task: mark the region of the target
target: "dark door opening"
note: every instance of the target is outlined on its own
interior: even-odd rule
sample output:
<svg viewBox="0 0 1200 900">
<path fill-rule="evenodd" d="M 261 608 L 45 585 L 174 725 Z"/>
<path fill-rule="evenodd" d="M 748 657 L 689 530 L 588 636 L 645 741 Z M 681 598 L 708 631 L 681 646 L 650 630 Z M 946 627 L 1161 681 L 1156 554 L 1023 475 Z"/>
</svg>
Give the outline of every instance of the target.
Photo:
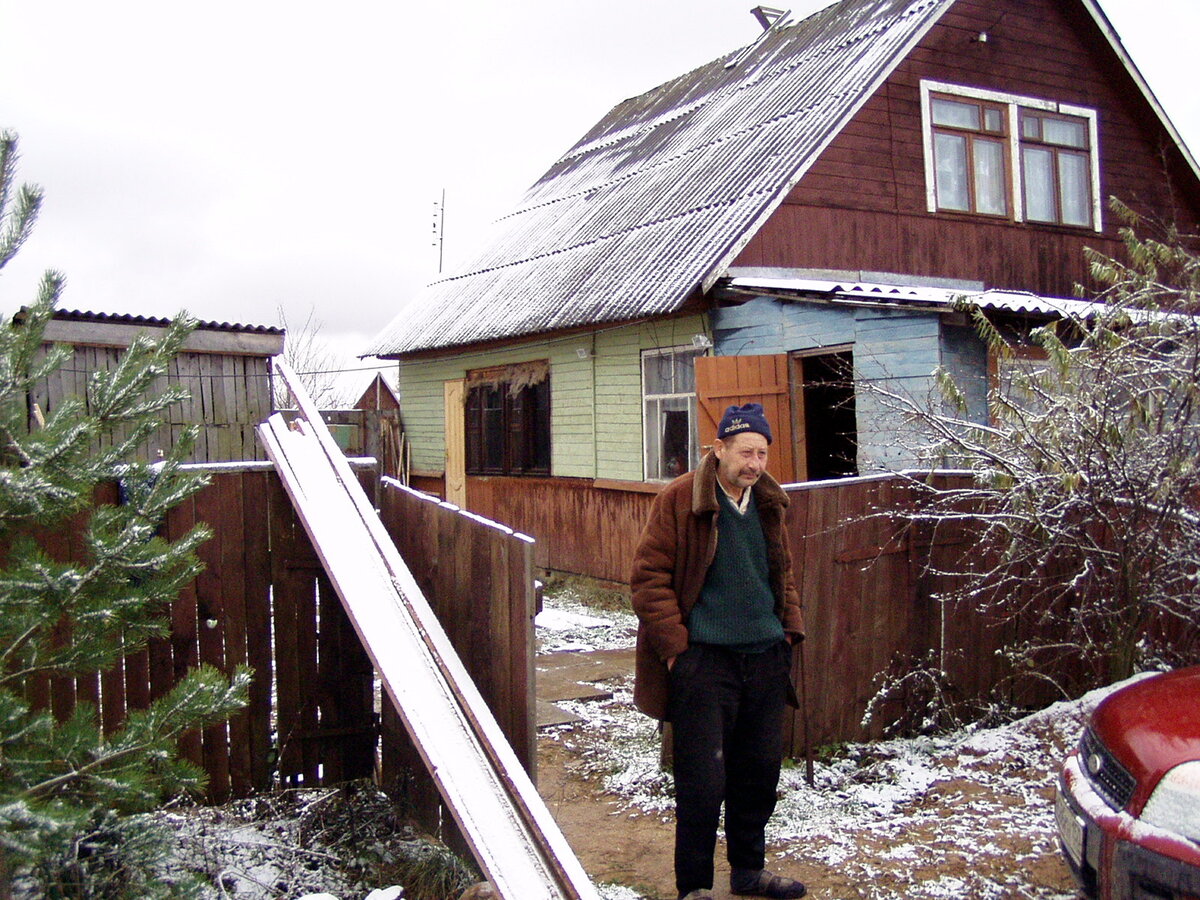
<svg viewBox="0 0 1200 900">
<path fill-rule="evenodd" d="M 852 351 L 799 357 L 796 361 L 802 387 L 803 421 L 802 434 L 796 436 L 805 443 L 808 480 L 819 480 L 857 475 L 857 432 Z"/>
</svg>

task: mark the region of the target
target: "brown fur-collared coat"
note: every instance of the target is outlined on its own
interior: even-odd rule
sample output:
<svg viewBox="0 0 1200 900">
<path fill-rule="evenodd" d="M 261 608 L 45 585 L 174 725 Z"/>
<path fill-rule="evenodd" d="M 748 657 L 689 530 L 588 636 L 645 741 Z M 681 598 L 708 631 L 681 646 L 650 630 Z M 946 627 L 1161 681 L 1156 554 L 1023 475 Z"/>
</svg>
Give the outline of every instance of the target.
<svg viewBox="0 0 1200 900">
<path fill-rule="evenodd" d="M 666 716 L 668 677 L 667 661 L 688 649 L 687 618 L 698 599 L 717 546 L 717 457 L 710 451 L 695 470 L 672 481 L 656 497 L 636 550 L 631 577 L 632 603 L 639 620 L 636 655 L 634 703 L 640 711 L 659 720 Z M 794 580 L 784 517 L 789 498 L 772 477 L 764 473 L 752 488 L 767 544 L 770 581 L 775 598 L 775 610 L 789 639 L 794 643 L 803 637 L 801 604 Z"/>
</svg>

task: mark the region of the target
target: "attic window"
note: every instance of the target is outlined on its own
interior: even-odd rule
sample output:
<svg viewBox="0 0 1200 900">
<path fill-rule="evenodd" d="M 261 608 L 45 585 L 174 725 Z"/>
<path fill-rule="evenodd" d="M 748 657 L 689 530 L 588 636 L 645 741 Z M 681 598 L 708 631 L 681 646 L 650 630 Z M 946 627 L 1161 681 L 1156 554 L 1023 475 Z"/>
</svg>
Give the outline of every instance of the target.
<svg viewBox="0 0 1200 900">
<path fill-rule="evenodd" d="M 550 471 L 550 385 L 548 360 L 477 370 L 467 373 L 466 386 L 465 422 L 467 473 L 473 475 L 548 475 Z"/>
<path fill-rule="evenodd" d="M 1096 110 L 1061 103 L 927 80 L 921 82 L 922 111 L 928 210 L 932 212 L 957 212 L 1006 218 L 1012 221 L 1051 224 L 1102 230 Z"/>
</svg>

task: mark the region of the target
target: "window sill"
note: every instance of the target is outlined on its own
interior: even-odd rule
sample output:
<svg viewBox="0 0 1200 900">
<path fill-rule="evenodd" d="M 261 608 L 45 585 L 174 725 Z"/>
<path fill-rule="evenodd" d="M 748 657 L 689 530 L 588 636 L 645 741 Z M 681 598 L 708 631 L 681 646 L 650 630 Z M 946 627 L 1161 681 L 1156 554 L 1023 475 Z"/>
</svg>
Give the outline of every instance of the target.
<svg viewBox="0 0 1200 900">
<path fill-rule="evenodd" d="M 964 212 L 957 210 L 938 210 L 927 212 L 931 216 L 940 220 L 996 225 L 1080 235 L 1104 235 L 1103 231 L 1097 229 L 1090 225 L 1085 226 L 1046 222 L 1038 222 L 1027 220 L 1017 221 L 1011 218 L 979 213 Z"/>
</svg>

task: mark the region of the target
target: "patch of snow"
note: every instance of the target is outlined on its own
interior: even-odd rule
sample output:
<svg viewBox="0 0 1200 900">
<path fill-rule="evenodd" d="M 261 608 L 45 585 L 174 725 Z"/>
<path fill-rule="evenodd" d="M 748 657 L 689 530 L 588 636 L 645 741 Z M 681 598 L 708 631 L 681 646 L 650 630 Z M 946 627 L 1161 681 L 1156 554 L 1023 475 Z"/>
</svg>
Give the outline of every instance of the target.
<svg viewBox="0 0 1200 900">
<path fill-rule="evenodd" d="M 637 628 L 637 617 L 630 611 L 597 610 L 584 604 L 569 589 L 543 598 L 543 609 L 535 618 L 537 653 L 572 652 L 628 648 L 633 646 Z"/>
<path fill-rule="evenodd" d="M 596 884 L 597 891 L 601 900 L 642 900 L 642 895 L 630 888 L 621 885 L 609 884 Z"/>
<path fill-rule="evenodd" d="M 574 628 L 589 628 L 604 627 L 610 624 L 609 620 L 559 609 L 546 607 L 535 617 L 535 626 L 553 631 L 568 631 Z"/>
</svg>

